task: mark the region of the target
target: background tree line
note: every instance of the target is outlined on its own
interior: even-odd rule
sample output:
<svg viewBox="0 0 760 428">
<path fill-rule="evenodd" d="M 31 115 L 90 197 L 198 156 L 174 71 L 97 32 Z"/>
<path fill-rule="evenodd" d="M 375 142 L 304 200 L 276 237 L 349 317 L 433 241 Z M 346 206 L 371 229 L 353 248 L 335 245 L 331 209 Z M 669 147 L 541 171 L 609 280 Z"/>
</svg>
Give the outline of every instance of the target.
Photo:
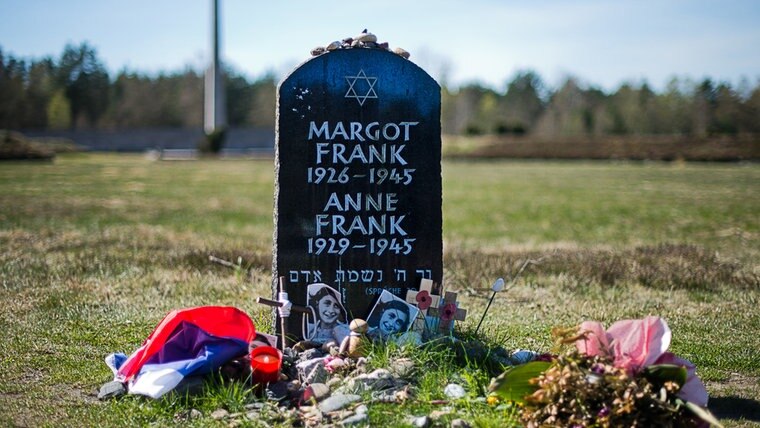
<svg viewBox="0 0 760 428">
<path fill-rule="evenodd" d="M 569 77 L 559 88 L 551 88 L 534 71 L 521 71 L 512 76 L 503 89 L 498 91 L 478 84 L 465 85 L 455 89 L 444 87 L 442 93 L 442 123 L 444 134 L 476 134 L 530 135 L 539 137 L 625 135 L 688 135 L 699 136 L 747 133 L 760 133 L 760 80 L 752 84 L 744 78 L 737 87 L 707 78 L 701 81 L 673 78 L 662 92 L 654 92 L 646 82 L 620 85 L 612 94 Z M 78 128 L 115 129 L 157 127 L 201 127 L 203 114 L 203 75 L 191 68 L 152 77 L 138 72 L 123 70 L 111 77 L 95 50 L 85 42 L 79 45 L 67 45 L 59 59 L 23 60 L 0 52 L 0 129 L 55 129 Z M 252 81 L 228 67 L 225 74 L 229 126 L 251 126 L 274 127 L 276 79 L 273 72 Z"/>
</svg>

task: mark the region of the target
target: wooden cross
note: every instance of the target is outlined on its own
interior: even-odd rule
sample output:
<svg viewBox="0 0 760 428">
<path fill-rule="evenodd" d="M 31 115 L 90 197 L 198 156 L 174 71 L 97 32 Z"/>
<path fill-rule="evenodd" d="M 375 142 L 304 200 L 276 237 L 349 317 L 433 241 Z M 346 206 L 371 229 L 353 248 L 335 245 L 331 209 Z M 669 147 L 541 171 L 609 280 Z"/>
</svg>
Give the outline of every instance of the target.
<svg viewBox="0 0 760 428">
<path fill-rule="evenodd" d="M 430 316 L 439 318 L 438 328 L 440 332 L 447 332 L 453 330 L 453 321 L 461 321 L 465 320 L 467 311 L 457 307 L 457 293 L 451 292 L 446 292 L 444 296 L 443 302 L 435 307 L 431 307 L 428 313 Z"/>
<path fill-rule="evenodd" d="M 426 324 L 426 318 L 429 309 L 431 310 L 438 307 L 441 300 L 441 296 L 432 294 L 432 290 L 434 285 L 433 281 L 429 279 L 422 279 L 420 285 L 419 291 L 411 290 L 407 290 L 406 302 L 411 304 L 417 306 L 420 311 L 412 326 L 412 331 L 423 332 Z"/>
</svg>

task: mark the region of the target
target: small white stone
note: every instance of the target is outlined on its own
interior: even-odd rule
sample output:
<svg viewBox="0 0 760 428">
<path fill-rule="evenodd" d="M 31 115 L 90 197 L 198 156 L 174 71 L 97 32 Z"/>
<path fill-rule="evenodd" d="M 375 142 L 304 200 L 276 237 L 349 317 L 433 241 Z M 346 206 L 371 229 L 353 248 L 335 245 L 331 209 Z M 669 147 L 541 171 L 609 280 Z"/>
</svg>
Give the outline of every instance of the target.
<svg viewBox="0 0 760 428">
<path fill-rule="evenodd" d="M 327 413 L 343 409 L 353 403 L 361 400 L 361 396 L 352 394 L 347 395 L 335 395 L 328 398 L 321 402 L 318 406 L 319 410 L 324 413 Z"/>
<path fill-rule="evenodd" d="M 450 399 L 454 400 L 462 398 L 467 394 L 463 387 L 457 384 L 452 384 L 447 385 L 444 390 L 444 394 Z"/>
<path fill-rule="evenodd" d="M 345 361 L 340 358 L 336 358 L 327 363 L 326 367 L 331 369 L 334 370 L 342 368 L 346 366 L 347 365 Z"/>
<path fill-rule="evenodd" d="M 362 33 L 355 37 L 354 36 L 354 41 L 367 42 L 377 43 L 377 38 L 374 34 L 370 33 Z"/>
<path fill-rule="evenodd" d="M 462 419 L 455 419 L 451 421 L 451 423 L 450 427 L 453 428 L 470 428 L 471 426 L 469 423 Z"/>
<path fill-rule="evenodd" d="M 227 410 L 223 409 L 220 408 L 211 413 L 211 418 L 215 420 L 219 420 L 223 419 L 229 415 L 229 413 Z"/>
<path fill-rule="evenodd" d="M 409 59 L 410 55 L 410 53 L 402 48 L 398 47 L 394 48 L 393 52 L 402 57 L 406 59 Z"/>
<path fill-rule="evenodd" d="M 420 428 L 425 428 L 429 427 L 431 422 L 429 417 L 427 416 L 420 416 L 422 417 L 417 417 L 413 419 L 412 425 L 415 427 Z"/>
<path fill-rule="evenodd" d="M 342 46 L 342 43 L 338 41 L 334 41 L 332 42 L 326 46 L 326 50 L 328 51 L 332 51 L 338 49 Z"/>
<path fill-rule="evenodd" d="M 347 426 L 360 425 L 364 426 L 368 424 L 367 423 L 368 416 L 365 412 L 364 414 L 356 414 L 343 419 L 340 423 L 341 426 Z"/>
</svg>

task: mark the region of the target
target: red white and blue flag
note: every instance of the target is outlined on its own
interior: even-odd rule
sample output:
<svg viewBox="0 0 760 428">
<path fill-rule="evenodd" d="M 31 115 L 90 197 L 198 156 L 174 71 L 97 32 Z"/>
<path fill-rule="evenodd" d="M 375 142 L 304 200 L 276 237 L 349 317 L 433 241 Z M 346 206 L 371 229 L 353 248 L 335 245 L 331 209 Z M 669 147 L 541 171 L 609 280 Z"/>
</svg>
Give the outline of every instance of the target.
<svg viewBox="0 0 760 428">
<path fill-rule="evenodd" d="M 193 308 L 173 311 L 166 316 L 141 346 L 119 366 L 116 372 L 116 380 L 129 383 L 129 393 L 157 398 L 175 388 L 185 376 L 211 373 L 230 360 L 248 354 L 249 344 L 256 334 L 254 325 L 248 315 L 235 307 L 213 306 L 204 306 Z"/>
</svg>

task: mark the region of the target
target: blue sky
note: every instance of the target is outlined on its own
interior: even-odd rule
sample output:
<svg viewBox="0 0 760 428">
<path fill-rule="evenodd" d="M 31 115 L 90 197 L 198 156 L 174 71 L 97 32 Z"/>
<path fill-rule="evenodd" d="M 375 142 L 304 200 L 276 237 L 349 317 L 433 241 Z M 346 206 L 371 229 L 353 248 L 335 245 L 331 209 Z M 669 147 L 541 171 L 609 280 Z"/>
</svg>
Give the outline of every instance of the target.
<svg viewBox="0 0 760 428">
<path fill-rule="evenodd" d="M 307 58 L 312 47 L 357 34 L 365 27 L 392 46 L 401 46 L 412 53 L 411 59 L 435 77 L 454 85 L 475 81 L 500 89 L 517 70 L 530 68 L 538 72 L 550 85 L 558 85 L 568 74 L 610 90 L 625 81 L 637 82 L 643 79 L 661 89 L 672 75 L 700 79 L 707 76 L 736 84 L 744 76 L 754 85 L 760 77 L 760 1 L 719 0 L 658 0 L 620 1 L 616 0 L 528 1 L 466 0 L 356 2 L 352 1 L 287 1 L 221 0 L 223 58 L 252 79 L 272 70 L 280 77 Z M 151 73 L 180 70 L 187 66 L 201 70 L 209 55 L 210 0 L 0 0 L 0 45 L 4 52 L 23 57 L 59 56 L 66 43 L 89 42 L 112 73 L 124 68 Z"/>
</svg>

